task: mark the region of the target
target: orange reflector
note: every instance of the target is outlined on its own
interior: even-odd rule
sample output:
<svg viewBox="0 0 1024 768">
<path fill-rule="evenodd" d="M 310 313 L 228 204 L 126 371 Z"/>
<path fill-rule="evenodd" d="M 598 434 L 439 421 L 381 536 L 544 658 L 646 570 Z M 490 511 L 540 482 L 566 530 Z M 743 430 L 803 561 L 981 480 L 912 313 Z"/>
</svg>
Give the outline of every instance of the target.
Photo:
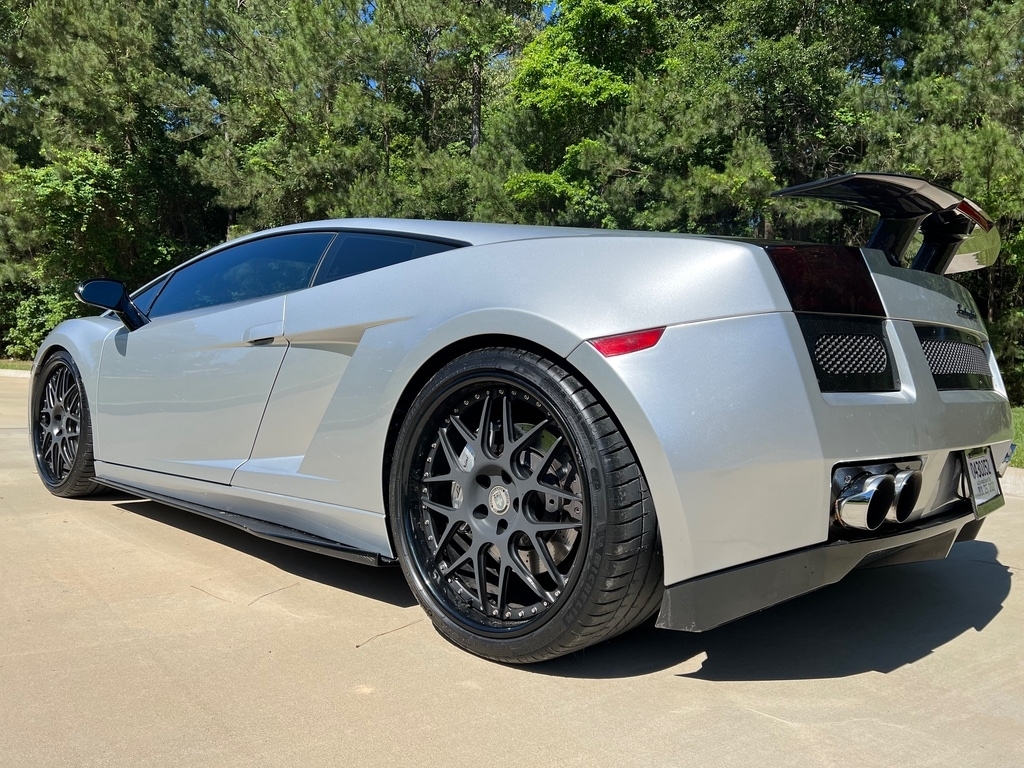
<svg viewBox="0 0 1024 768">
<path fill-rule="evenodd" d="M 662 327 L 595 339 L 589 341 L 603 356 L 608 357 L 630 353 L 651 348 L 657 344 L 666 329 Z"/>
</svg>

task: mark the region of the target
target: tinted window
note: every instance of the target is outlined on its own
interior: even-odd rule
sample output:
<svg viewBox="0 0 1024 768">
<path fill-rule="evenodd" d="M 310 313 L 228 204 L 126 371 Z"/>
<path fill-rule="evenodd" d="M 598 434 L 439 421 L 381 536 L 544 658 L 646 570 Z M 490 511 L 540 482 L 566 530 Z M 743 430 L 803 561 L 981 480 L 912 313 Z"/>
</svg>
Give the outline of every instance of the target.
<svg viewBox="0 0 1024 768">
<path fill-rule="evenodd" d="M 274 236 L 238 245 L 197 261 L 173 274 L 168 285 L 159 295 L 150 313 L 151 318 L 180 312 L 263 297 L 307 287 L 322 254 L 334 237 L 333 233 L 316 232 Z"/>
<path fill-rule="evenodd" d="M 161 289 L 166 283 L 168 278 L 164 278 L 150 286 L 144 290 L 139 292 L 132 297 L 133 302 L 143 314 L 147 315 L 154 301 Z"/>
<path fill-rule="evenodd" d="M 458 246 L 413 238 L 370 234 L 349 234 L 341 233 L 337 242 L 325 260 L 315 279 L 317 285 L 451 249 Z"/>
</svg>

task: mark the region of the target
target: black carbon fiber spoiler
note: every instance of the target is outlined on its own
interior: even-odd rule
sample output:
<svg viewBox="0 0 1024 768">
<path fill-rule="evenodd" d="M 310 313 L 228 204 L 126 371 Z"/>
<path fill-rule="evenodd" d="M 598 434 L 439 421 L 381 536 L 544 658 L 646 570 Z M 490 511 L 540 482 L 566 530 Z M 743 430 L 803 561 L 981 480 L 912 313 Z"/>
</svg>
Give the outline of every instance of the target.
<svg viewBox="0 0 1024 768">
<path fill-rule="evenodd" d="M 997 260 L 1000 245 L 999 234 L 994 222 L 975 203 L 952 191 L 915 177 L 895 174 L 871 173 L 853 173 L 790 187 L 773 193 L 777 197 L 798 197 L 822 199 L 877 214 L 881 218 L 866 247 L 882 250 L 894 264 L 902 264 L 917 231 L 922 233 L 922 245 L 909 261 L 909 268 L 940 274 L 967 271 L 989 266 Z"/>
</svg>

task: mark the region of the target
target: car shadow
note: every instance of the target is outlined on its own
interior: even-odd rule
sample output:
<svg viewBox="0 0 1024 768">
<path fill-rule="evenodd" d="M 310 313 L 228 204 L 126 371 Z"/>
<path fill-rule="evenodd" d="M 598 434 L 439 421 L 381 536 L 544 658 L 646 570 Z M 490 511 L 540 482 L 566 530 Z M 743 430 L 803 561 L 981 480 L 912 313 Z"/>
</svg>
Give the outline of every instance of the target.
<svg viewBox="0 0 1024 768">
<path fill-rule="evenodd" d="M 999 613 L 1011 587 L 1010 569 L 998 561 L 998 549 L 989 542 L 973 541 L 955 545 L 947 560 L 856 571 L 839 583 L 705 633 L 696 634 L 654 629 L 653 622 L 611 641 L 531 668 L 538 673 L 575 678 L 616 678 L 642 675 L 664 670 L 686 662 L 698 668 L 678 676 L 709 681 L 752 681 L 839 678 L 871 671 L 886 673 L 921 659 L 969 630 L 980 631 Z"/>
<path fill-rule="evenodd" d="M 1000 612 L 1011 587 L 1011 569 L 999 562 L 996 545 L 982 540 L 955 544 L 947 560 L 856 571 L 837 584 L 707 632 L 698 634 L 656 629 L 652 620 L 634 631 L 566 657 L 524 667 L 524 671 L 559 677 L 605 679 L 646 675 L 681 665 L 699 667 L 678 676 L 709 681 L 753 681 L 839 678 L 871 671 L 886 673 L 919 660 L 971 629 L 980 631 Z M 103 498 L 116 507 L 248 554 L 302 578 L 400 607 L 417 604 L 399 568 L 372 568 L 262 539 L 223 523 L 158 503 L 126 495 Z"/>
<path fill-rule="evenodd" d="M 160 503 L 126 495 L 121 499 L 107 495 L 102 499 L 118 508 L 206 539 L 259 559 L 294 575 L 338 589 L 403 608 L 414 606 L 416 602 L 399 567 L 376 568 L 300 549 L 255 536 L 232 526 L 189 512 L 180 510 Z"/>
</svg>

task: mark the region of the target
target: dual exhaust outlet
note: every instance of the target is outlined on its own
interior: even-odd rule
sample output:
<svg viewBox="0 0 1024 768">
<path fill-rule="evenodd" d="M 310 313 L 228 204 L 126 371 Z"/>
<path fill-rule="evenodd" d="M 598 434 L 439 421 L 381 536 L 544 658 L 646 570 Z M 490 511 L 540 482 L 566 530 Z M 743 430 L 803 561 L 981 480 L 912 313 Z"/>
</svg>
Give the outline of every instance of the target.
<svg viewBox="0 0 1024 768">
<path fill-rule="evenodd" d="M 917 504 L 922 487 L 922 473 L 915 469 L 904 469 L 891 473 L 864 471 L 849 478 L 839 495 L 835 505 L 835 516 L 839 523 L 847 528 L 864 531 L 875 531 L 885 522 L 901 524 L 907 521 Z"/>
</svg>

